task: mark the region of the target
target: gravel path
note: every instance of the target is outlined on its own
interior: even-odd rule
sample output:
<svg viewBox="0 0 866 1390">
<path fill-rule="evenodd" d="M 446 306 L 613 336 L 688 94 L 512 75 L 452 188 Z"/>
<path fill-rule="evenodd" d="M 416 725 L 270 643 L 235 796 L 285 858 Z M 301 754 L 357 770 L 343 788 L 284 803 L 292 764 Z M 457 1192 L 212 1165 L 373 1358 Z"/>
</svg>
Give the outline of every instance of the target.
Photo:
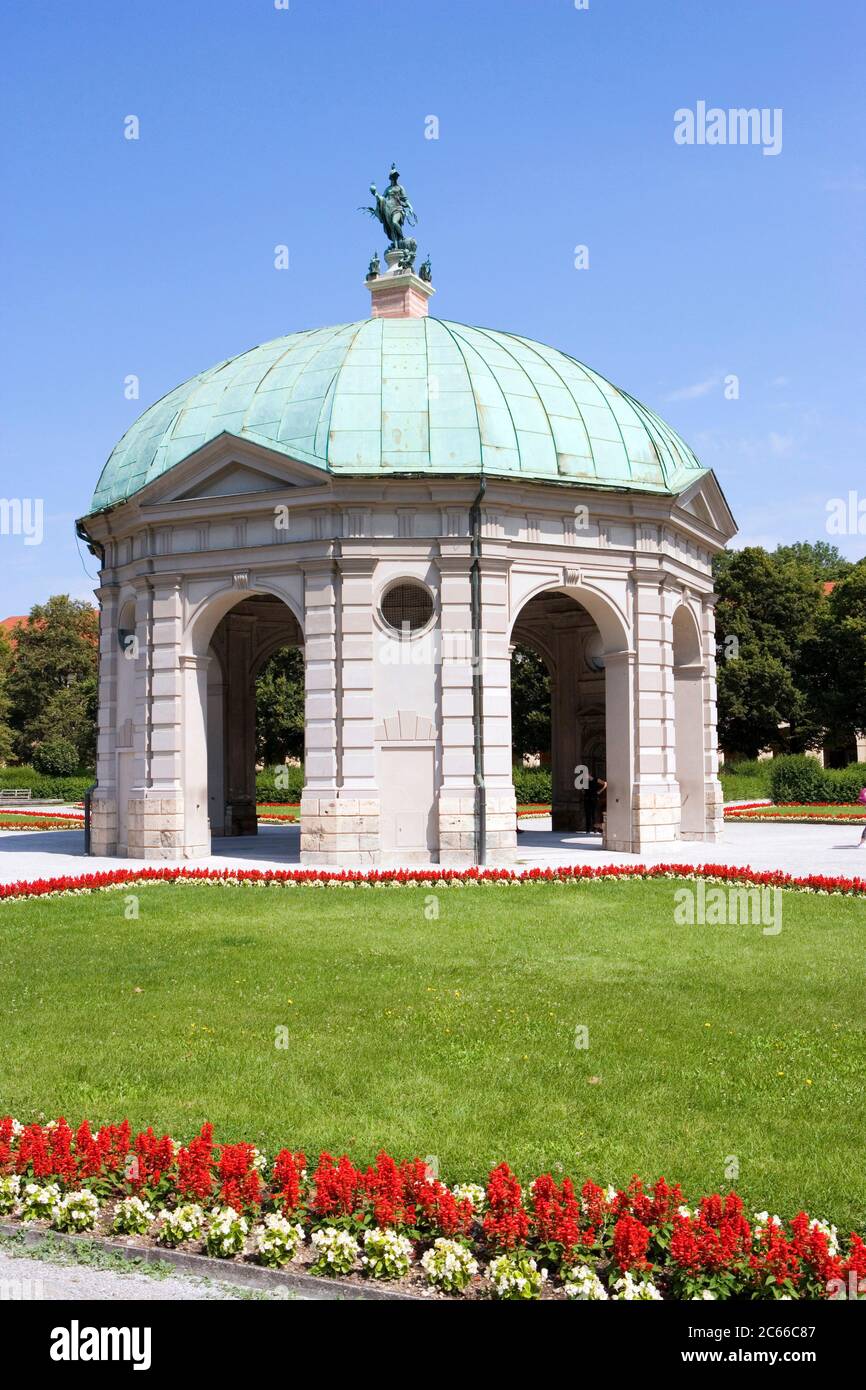
<svg viewBox="0 0 866 1390">
<path fill-rule="evenodd" d="M 0 1299 L 87 1300 L 117 1301 L 216 1300 L 232 1301 L 250 1298 L 250 1293 L 227 1285 L 179 1275 L 156 1277 L 140 1273 L 98 1268 L 87 1265 L 58 1263 L 22 1256 L 12 1256 L 0 1250 Z M 264 1296 L 269 1298 L 282 1297 L 272 1293 Z"/>
</svg>

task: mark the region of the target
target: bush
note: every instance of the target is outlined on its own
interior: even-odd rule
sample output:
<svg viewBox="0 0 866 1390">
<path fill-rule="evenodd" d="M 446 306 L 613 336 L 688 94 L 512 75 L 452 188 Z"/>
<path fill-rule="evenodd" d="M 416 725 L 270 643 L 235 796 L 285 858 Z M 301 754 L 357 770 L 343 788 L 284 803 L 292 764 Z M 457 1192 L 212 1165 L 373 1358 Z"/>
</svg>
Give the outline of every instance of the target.
<svg viewBox="0 0 866 1390">
<path fill-rule="evenodd" d="M 758 800 L 770 797 L 770 769 L 773 761 L 753 759 L 748 760 L 724 762 L 719 774 L 725 801 L 743 800 Z"/>
<path fill-rule="evenodd" d="M 0 768 L 0 788 L 7 789 L 25 787 L 29 787 L 34 799 L 45 799 L 58 798 L 65 801 L 78 801 L 82 799 L 85 792 L 95 782 L 95 775 L 91 772 L 77 770 L 75 776 L 49 776 L 38 773 L 32 765 L 21 765 L 14 767 Z"/>
<path fill-rule="evenodd" d="M 256 775 L 256 796 L 258 802 L 270 802 L 283 804 L 299 802 L 304 783 L 304 766 L 279 765 L 266 768 Z"/>
<path fill-rule="evenodd" d="M 526 768 L 515 764 L 513 768 L 513 782 L 518 804 L 527 804 L 550 803 L 552 796 L 551 772 L 549 768 Z"/>
<path fill-rule="evenodd" d="M 78 754 L 74 745 L 65 739 L 58 737 L 36 745 L 33 754 L 33 767 L 39 774 L 55 777 L 71 777 L 78 769 Z"/>
<path fill-rule="evenodd" d="M 770 775 L 770 794 L 775 803 L 785 802 L 846 804 L 856 801 L 860 790 L 866 783 L 866 764 L 854 763 L 843 769 L 823 769 L 817 759 L 804 755 L 788 755 L 772 759 Z"/>
</svg>

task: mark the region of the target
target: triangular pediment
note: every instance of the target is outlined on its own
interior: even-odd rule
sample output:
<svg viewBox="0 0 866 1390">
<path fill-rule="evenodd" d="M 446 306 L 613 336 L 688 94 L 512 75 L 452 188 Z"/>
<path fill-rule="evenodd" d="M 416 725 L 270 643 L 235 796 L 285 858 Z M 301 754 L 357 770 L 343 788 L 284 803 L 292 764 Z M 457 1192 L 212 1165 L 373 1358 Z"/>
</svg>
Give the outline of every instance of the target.
<svg viewBox="0 0 866 1390">
<path fill-rule="evenodd" d="M 248 465 L 232 462 L 178 495 L 175 500 L 182 500 L 226 496 L 284 490 L 297 485 L 285 478 L 278 479 Z"/>
<path fill-rule="evenodd" d="M 737 526 L 721 488 L 712 470 L 707 470 L 696 482 L 692 484 L 677 497 L 674 510 L 682 512 L 705 527 L 709 528 L 723 536 L 725 540 L 731 539 L 737 532 Z"/>
</svg>

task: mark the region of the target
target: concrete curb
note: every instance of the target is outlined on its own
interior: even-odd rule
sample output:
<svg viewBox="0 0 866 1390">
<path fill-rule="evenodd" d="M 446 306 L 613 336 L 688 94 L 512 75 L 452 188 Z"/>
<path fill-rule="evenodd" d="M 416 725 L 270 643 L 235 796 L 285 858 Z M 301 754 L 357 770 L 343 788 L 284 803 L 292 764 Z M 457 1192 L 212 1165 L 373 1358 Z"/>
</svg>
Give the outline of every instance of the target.
<svg viewBox="0 0 866 1390">
<path fill-rule="evenodd" d="M 283 1290 L 316 1300 L 363 1301 L 423 1301 L 413 1294 L 383 1287 L 363 1285 L 296 1272 L 277 1270 L 160 1247 L 137 1247 L 95 1235 L 76 1235 L 54 1231 L 44 1226 L 0 1221 L 0 1235 L 21 1238 L 25 1246 L 36 1246 L 47 1238 L 73 1250 L 78 1246 L 98 1245 L 106 1254 L 115 1255 L 127 1260 L 139 1259 L 144 1263 L 168 1263 L 181 1273 L 223 1284 L 266 1291 Z"/>
</svg>

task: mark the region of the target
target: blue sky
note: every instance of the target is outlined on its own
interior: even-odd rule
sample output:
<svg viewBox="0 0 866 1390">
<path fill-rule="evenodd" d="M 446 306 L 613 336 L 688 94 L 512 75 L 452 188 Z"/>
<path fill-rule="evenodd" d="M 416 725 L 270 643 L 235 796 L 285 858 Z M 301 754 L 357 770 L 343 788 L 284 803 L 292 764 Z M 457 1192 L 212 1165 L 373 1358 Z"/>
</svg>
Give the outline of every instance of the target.
<svg viewBox="0 0 866 1390">
<path fill-rule="evenodd" d="M 395 158 L 419 215 L 419 247 L 433 257 L 437 315 L 534 336 L 573 353 L 662 413 L 716 471 L 741 527 L 740 543 L 825 538 L 827 500 L 866 487 L 866 335 L 863 328 L 866 171 L 862 78 L 866 6 L 851 0 L 590 0 L 586 11 L 567 0 L 292 0 L 287 11 L 268 0 L 155 0 L 136 5 L 92 1 L 6 6 L 0 30 L 5 63 L 0 112 L 0 167 L 7 196 L 0 232 L 3 332 L 0 353 L 0 496 L 44 497 L 46 539 L 39 547 L 2 534 L 2 618 L 59 591 L 88 595 L 96 565 L 72 537 L 108 453 L 138 413 L 172 386 L 217 361 L 285 332 L 367 316 L 363 271 L 381 236 L 357 210 Z M 782 109 L 782 150 L 774 156 L 753 145 L 677 145 L 674 112 L 706 106 Z M 838 542 L 852 558 L 866 551 L 866 537 L 854 535 Z M 290 246 L 290 270 L 274 270 L 274 246 Z M 140 378 L 140 400 L 124 399 L 124 378 Z M 140 139 L 123 139 L 127 115 L 140 118 Z M 589 269 L 573 266 L 577 245 L 589 247 Z M 739 378 L 739 399 L 725 399 L 724 378 Z M 439 139 L 425 139 L 425 120 L 438 117 Z"/>
</svg>

